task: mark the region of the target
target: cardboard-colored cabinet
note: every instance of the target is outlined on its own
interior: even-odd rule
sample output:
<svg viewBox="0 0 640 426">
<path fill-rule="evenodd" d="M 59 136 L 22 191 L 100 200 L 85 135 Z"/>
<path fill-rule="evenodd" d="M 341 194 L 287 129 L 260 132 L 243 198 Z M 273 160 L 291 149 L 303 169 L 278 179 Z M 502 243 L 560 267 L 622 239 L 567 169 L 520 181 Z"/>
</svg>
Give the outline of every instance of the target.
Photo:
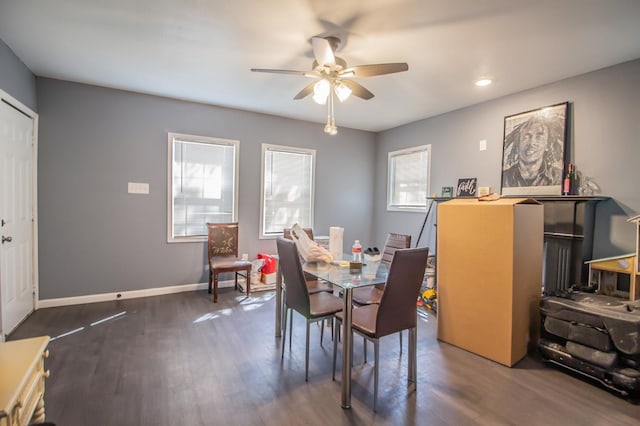
<svg viewBox="0 0 640 426">
<path fill-rule="evenodd" d="M 437 249 L 438 319 L 438 339 L 508 366 L 512 366 L 526 355 L 528 346 L 535 347 L 539 333 L 539 305 L 542 289 L 543 225 L 543 206 L 535 200 L 524 198 L 503 198 L 495 201 L 479 201 L 475 199 L 456 199 L 438 204 Z"/>
<path fill-rule="evenodd" d="M 49 374 L 44 368 L 44 360 L 48 355 L 47 345 L 50 339 L 47 335 L 33 338 L 0 343 L 0 426 L 26 426 L 33 423 L 41 423 L 45 420 L 44 397 L 45 379 Z"/>
</svg>

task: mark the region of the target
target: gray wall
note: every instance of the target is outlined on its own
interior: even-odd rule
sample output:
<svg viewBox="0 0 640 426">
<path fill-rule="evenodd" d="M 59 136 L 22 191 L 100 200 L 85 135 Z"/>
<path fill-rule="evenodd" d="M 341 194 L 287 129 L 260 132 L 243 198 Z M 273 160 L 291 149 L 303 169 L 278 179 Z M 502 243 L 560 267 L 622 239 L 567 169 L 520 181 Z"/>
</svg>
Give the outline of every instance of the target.
<svg viewBox="0 0 640 426">
<path fill-rule="evenodd" d="M 376 164 L 376 188 L 386 188 L 387 155 L 389 151 L 425 144 L 432 144 L 432 173 L 431 192 L 440 195 L 442 186 L 456 186 L 458 178 L 477 177 L 479 186 L 491 186 L 494 192 L 500 193 L 503 126 L 505 116 L 565 101 L 570 101 L 570 115 L 569 158 L 576 166 L 578 172 L 595 179 L 601 188 L 601 195 L 610 196 L 611 200 L 597 204 L 594 257 L 606 257 L 635 251 L 634 226 L 625 221 L 640 212 L 640 115 L 640 59 L 586 74 L 435 117 L 419 121 L 378 134 L 378 148 Z M 375 234 L 380 245 L 388 232 L 411 233 L 416 239 L 425 214 L 386 211 L 386 194 L 379 190 L 375 203 Z M 420 243 L 435 248 L 433 223 L 428 223 Z M 479 142 L 482 138 L 487 140 L 487 151 L 479 151 Z"/>
<path fill-rule="evenodd" d="M 26 66 L 0 38 L 0 89 L 6 92 L 32 110 L 36 112 L 36 78 Z"/>
<path fill-rule="evenodd" d="M 264 115 L 48 79 L 37 78 L 0 39 L 0 88 L 40 114 L 39 143 L 39 236 L 40 298 L 47 299 L 202 282 L 206 280 L 205 243 L 166 244 L 166 133 L 172 131 L 240 140 L 240 250 L 254 256 L 259 252 L 276 252 L 273 240 L 258 240 L 259 224 L 260 143 L 271 143 L 317 149 L 317 173 L 315 233 L 326 234 L 329 226 L 345 226 L 345 250 L 356 237 L 366 246 L 382 246 L 387 232 L 412 233 L 415 242 L 425 214 L 385 211 L 387 155 L 388 151 L 424 144 L 432 144 L 432 193 L 440 193 L 441 186 L 455 186 L 459 177 L 478 177 L 478 183 L 499 192 L 504 116 L 564 101 L 570 101 L 570 157 L 581 173 L 594 178 L 610 201 L 599 203 L 597 215 L 595 258 L 634 251 L 633 228 L 625 219 L 640 212 L 640 192 L 636 187 L 640 174 L 637 162 L 640 157 L 640 59 L 396 128 L 376 135 L 343 128 L 335 138 L 322 134 L 322 125 Z M 150 183 L 151 195 L 127 195 L 128 181 Z M 434 247 L 434 223 L 427 224 L 421 243 Z M 479 152 L 477 142 L 487 139 L 487 151 Z"/>
<path fill-rule="evenodd" d="M 345 249 L 353 239 L 372 235 L 375 164 L 375 134 L 342 128 L 336 137 L 323 134 L 323 125 L 259 114 L 43 78 L 37 78 L 37 92 L 40 118 L 39 141 L 39 240 L 40 298 L 47 299 L 204 282 L 207 278 L 205 243 L 166 243 L 167 197 L 167 131 L 240 140 L 239 198 L 240 250 L 254 257 L 258 252 L 275 253 L 275 240 L 259 240 L 259 200 L 261 143 L 316 148 L 316 209 L 314 229 L 317 234 L 327 234 L 330 226 L 345 227 Z M 150 183 L 150 195 L 127 195 L 127 182 Z"/>
</svg>

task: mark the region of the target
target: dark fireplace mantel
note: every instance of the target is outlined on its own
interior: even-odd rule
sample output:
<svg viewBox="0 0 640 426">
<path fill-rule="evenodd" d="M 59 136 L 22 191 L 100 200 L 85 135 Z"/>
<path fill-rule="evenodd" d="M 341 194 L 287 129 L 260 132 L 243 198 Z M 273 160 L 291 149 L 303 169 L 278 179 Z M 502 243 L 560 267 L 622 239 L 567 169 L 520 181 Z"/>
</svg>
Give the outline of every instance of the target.
<svg viewBox="0 0 640 426">
<path fill-rule="evenodd" d="M 588 267 L 585 262 L 592 259 L 596 206 L 598 202 L 610 199 L 604 196 L 538 196 L 525 195 L 521 196 L 508 196 L 504 198 L 533 198 L 544 205 L 544 236 L 543 275 L 542 289 L 547 294 L 551 294 L 558 290 L 567 290 L 574 285 L 581 286 L 588 286 Z M 434 204 L 457 198 L 476 198 L 474 197 L 428 197 L 433 201 L 423 223 L 416 245 L 417 246 Z M 434 208 L 434 226 L 437 221 L 437 208 Z"/>
<path fill-rule="evenodd" d="M 609 197 L 593 196 L 533 196 L 532 198 L 544 204 L 544 239 L 543 290 L 548 294 L 558 290 L 566 290 L 575 285 L 585 287 L 588 283 L 588 267 L 584 262 L 592 259 L 596 204 L 609 199 Z"/>
</svg>

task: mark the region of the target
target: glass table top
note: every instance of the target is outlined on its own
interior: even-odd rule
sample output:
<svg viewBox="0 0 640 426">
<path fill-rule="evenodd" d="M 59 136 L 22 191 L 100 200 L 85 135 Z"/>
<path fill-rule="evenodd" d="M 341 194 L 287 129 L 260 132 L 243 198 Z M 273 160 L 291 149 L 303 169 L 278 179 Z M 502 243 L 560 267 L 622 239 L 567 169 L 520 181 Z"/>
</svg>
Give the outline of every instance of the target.
<svg viewBox="0 0 640 426">
<path fill-rule="evenodd" d="M 303 262 L 302 266 L 304 271 L 314 276 L 329 282 L 343 289 L 362 287 L 385 283 L 388 275 L 388 266 L 380 262 L 364 262 L 361 270 L 355 270 L 350 268 L 348 261 L 337 261 L 329 264 L 321 262 Z"/>
</svg>

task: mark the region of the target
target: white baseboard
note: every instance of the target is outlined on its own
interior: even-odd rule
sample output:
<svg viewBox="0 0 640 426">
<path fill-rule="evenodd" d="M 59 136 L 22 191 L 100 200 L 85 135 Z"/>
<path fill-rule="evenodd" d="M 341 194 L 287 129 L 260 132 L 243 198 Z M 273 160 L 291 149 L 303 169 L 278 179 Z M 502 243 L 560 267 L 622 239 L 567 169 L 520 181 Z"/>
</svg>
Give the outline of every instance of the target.
<svg viewBox="0 0 640 426">
<path fill-rule="evenodd" d="M 60 298 L 39 300 L 36 305 L 36 309 L 65 306 L 119 300 L 162 295 L 208 289 L 208 283 L 204 283 L 188 284 L 182 285 L 136 290 L 88 295 L 71 297 Z M 235 284 L 234 280 L 219 281 L 219 288 L 233 287 Z"/>
</svg>

